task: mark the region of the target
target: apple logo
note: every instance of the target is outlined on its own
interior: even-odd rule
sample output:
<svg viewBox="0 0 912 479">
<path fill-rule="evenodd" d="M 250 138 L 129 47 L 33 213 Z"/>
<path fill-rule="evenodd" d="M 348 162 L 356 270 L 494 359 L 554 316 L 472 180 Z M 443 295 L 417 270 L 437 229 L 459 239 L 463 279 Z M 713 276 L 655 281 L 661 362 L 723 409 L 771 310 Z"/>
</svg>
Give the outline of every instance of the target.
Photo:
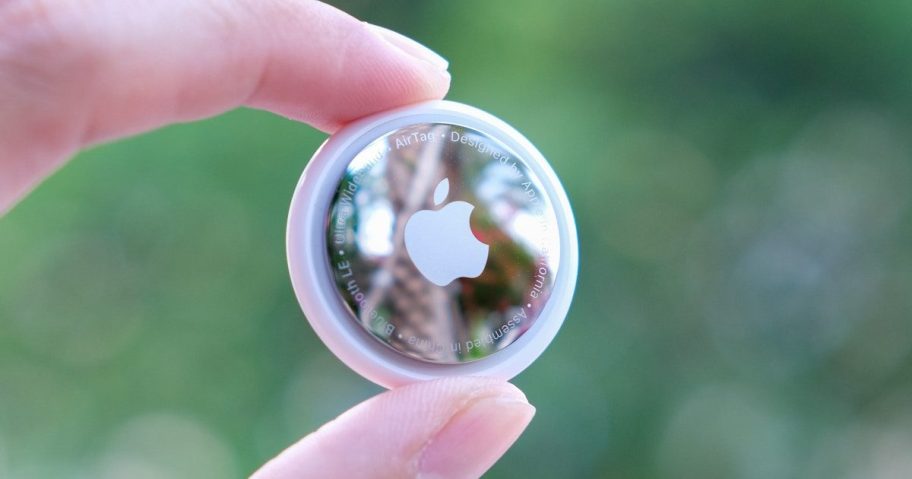
<svg viewBox="0 0 912 479">
<path fill-rule="evenodd" d="M 470 228 L 470 215 L 475 206 L 464 201 L 454 201 L 437 210 L 422 210 L 415 213 L 408 219 L 404 232 L 405 249 L 418 270 L 431 282 L 439 286 L 446 286 L 459 277 L 475 278 L 481 274 L 487 262 L 489 246 L 479 241 L 473 234 Z M 433 199 L 435 206 L 439 206 L 449 194 L 449 178 L 444 178 L 435 188 Z"/>
</svg>

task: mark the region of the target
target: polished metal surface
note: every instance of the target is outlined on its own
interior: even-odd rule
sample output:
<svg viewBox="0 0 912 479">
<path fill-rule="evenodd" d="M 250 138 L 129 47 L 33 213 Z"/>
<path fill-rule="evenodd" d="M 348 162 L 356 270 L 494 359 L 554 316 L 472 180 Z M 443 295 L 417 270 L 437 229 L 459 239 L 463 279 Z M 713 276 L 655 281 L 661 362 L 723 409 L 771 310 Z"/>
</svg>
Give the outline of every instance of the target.
<svg viewBox="0 0 912 479">
<path fill-rule="evenodd" d="M 371 142 L 352 159 L 341 179 L 327 213 L 326 230 L 327 259 L 335 277 L 337 293 L 354 320 L 377 340 L 407 356 L 432 363 L 453 364 L 481 359 L 509 346 L 534 324 L 550 295 L 560 256 L 557 223 L 550 197 L 524 161 L 497 140 L 473 129 L 447 124 L 418 124 L 390 132 Z"/>
</svg>

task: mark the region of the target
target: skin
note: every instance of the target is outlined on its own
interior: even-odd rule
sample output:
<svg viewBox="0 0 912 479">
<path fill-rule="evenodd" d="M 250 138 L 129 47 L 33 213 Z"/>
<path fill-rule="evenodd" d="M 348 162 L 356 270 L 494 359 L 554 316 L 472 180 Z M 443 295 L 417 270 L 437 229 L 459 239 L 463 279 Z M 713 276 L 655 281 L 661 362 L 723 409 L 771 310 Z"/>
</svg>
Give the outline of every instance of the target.
<svg viewBox="0 0 912 479">
<path fill-rule="evenodd" d="M 328 133 L 359 117 L 405 104 L 444 97 L 450 80 L 445 60 L 406 37 L 365 24 L 332 7 L 310 0 L 1 0 L 0 5 L 0 215 L 5 212 L 82 148 L 174 123 L 203 119 L 240 106 L 264 109 L 313 126 Z M 259 479 L 318 477 L 479 477 L 513 444 L 535 414 L 522 392 L 505 382 L 482 378 L 448 378 L 394 389 L 365 401 L 288 448 L 252 475 Z"/>
</svg>

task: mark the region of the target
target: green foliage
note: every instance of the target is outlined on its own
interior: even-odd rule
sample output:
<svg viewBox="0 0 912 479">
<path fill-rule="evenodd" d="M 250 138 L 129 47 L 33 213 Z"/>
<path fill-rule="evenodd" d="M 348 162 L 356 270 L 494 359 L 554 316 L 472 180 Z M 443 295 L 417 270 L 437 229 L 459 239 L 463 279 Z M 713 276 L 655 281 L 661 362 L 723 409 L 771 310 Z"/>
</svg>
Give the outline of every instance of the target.
<svg viewBox="0 0 912 479">
<path fill-rule="evenodd" d="M 912 224 L 912 30 L 908 26 L 912 4 L 899 1 L 728 2 L 688 0 L 385 2 L 362 0 L 341 6 L 356 15 L 414 36 L 451 60 L 452 98 L 491 111 L 523 131 L 550 159 L 575 203 L 583 259 L 576 302 L 561 334 L 541 359 L 516 380 L 539 410 L 527 433 L 491 472 L 489 477 L 798 477 L 823 478 L 912 473 Z M 284 221 L 293 186 L 323 136 L 305 126 L 246 109 L 194 124 L 176 126 L 83 153 L 0 221 L 0 477 L 78 477 L 102 475 L 117 464 L 154 464 L 167 477 L 227 477 L 244 475 L 294 440 L 377 390 L 339 364 L 309 330 L 294 298 L 284 263 Z"/>
</svg>

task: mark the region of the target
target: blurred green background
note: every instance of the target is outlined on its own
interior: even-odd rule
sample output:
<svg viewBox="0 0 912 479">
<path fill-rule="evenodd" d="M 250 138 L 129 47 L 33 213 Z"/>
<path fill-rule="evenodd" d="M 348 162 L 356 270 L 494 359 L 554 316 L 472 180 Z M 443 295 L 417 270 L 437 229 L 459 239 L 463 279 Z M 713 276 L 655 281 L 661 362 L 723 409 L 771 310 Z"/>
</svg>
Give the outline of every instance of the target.
<svg viewBox="0 0 912 479">
<path fill-rule="evenodd" d="M 411 35 L 450 59 L 453 82 L 450 98 L 491 111 L 524 132 L 552 162 L 575 204 L 583 259 L 576 299 L 562 332 L 543 356 L 516 380 L 539 410 L 528 431 L 488 477 L 749 478 L 912 477 L 912 4 L 909 0 L 866 2 L 854 0 L 747 2 L 680 0 L 410 2 L 375 1 L 336 2 L 352 14 Z M 237 477 L 247 474 L 275 453 L 341 411 L 380 390 L 341 365 L 316 338 L 301 314 L 286 274 L 283 238 L 288 202 L 302 168 L 325 135 L 270 114 L 245 109 L 203 122 L 172 127 L 83 153 L 0 221 L 0 477 Z"/>
</svg>

